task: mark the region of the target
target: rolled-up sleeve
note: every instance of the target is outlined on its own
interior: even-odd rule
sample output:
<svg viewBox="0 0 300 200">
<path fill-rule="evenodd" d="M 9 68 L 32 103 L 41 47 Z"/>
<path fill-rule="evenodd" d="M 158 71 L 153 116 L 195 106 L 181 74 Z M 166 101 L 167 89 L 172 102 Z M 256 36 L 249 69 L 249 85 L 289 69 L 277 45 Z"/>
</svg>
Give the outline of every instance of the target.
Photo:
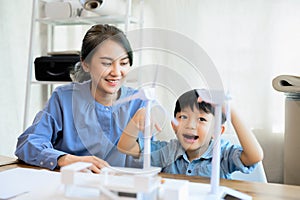
<svg viewBox="0 0 300 200">
<path fill-rule="evenodd" d="M 241 159 L 242 147 L 237 145 L 231 145 L 230 143 L 226 143 L 228 144 L 222 146 L 223 150 L 221 161 L 221 170 L 225 172 L 225 174 L 234 172 L 235 171 L 240 171 L 247 174 L 251 173 L 255 168 L 257 165 L 258 164 L 254 164 L 250 166 L 246 166 L 242 163 Z"/>
<path fill-rule="evenodd" d="M 62 130 L 62 126 L 61 124 L 62 118 L 60 114 L 61 113 L 57 95 L 55 93 L 48 102 L 47 106 L 41 111 L 37 114 L 33 123 L 30 127 L 26 129 L 24 133 L 19 136 L 16 149 L 15 154 L 19 159 L 29 164 L 42 167 L 48 168 L 52 170 L 56 168 L 57 162 L 58 157 L 66 153 L 53 148 L 53 144 L 58 136 L 58 132 Z"/>
</svg>

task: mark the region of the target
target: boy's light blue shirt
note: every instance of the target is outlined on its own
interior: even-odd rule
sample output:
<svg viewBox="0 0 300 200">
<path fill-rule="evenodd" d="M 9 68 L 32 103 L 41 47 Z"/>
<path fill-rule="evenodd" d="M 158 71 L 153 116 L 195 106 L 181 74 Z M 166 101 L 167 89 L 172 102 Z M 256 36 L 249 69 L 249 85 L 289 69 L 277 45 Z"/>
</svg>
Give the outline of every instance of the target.
<svg viewBox="0 0 300 200">
<path fill-rule="evenodd" d="M 151 141 L 151 165 L 154 166 L 161 167 L 163 173 L 179 174 L 183 174 L 193 176 L 197 175 L 198 176 L 211 177 L 212 163 L 213 148 L 214 142 L 212 140 L 207 150 L 201 157 L 190 162 L 183 148 L 180 143 L 177 139 L 173 139 L 169 142 L 163 141 Z M 220 178 L 231 179 L 231 174 L 235 171 L 240 171 L 244 173 L 249 173 L 253 171 L 257 164 L 250 166 L 246 166 L 241 162 L 240 157 L 242 150 L 241 146 L 233 145 L 226 140 L 221 140 L 221 149 Z M 143 139 L 138 139 L 140 147 L 143 153 Z"/>
<path fill-rule="evenodd" d="M 57 165 L 57 159 L 64 154 L 70 154 L 82 156 L 94 155 L 108 162 L 111 166 L 116 166 L 141 167 L 141 163 L 132 157 L 121 153 L 117 150 L 116 145 L 123 130 L 126 126 L 131 118 L 139 108 L 144 106 L 144 102 L 140 100 L 132 100 L 129 102 L 118 105 L 110 106 L 104 106 L 96 102 L 90 91 L 90 87 L 91 81 L 81 83 L 73 83 L 56 88 L 44 109 L 37 114 L 32 125 L 26 129 L 24 133 L 19 136 L 15 153 L 18 158 L 29 164 L 47 168 L 54 169 Z M 123 86 L 121 89 L 121 98 L 131 95 L 137 91 Z"/>
</svg>

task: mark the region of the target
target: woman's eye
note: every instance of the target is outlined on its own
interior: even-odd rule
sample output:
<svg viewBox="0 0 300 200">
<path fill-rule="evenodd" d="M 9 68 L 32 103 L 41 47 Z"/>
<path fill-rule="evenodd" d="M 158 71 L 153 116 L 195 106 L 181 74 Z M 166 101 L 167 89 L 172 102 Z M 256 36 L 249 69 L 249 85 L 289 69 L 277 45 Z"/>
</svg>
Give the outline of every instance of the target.
<svg viewBox="0 0 300 200">
<path fill-rule="evenodd" d="M 120 64 L 121 66 L 125 66 L 129 64 L 129 62 L 121 62 Z"/>
<path fill-rule="evenodd" d="M 101 64 L 107 67 L 111 66 L 111 63 L 104 63 L 104 62 Z"/>
</svg>

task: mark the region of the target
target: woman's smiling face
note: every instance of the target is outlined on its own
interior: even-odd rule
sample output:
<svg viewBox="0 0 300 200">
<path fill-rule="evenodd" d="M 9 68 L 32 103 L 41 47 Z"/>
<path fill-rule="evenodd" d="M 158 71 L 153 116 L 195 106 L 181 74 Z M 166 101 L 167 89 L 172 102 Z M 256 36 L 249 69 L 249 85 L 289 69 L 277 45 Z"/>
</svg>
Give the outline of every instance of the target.
<svg viewBox="0 0 300 200">
<path fill-rule="evenodd" d="M 123 47 L 119 44 L 111 40 L 107 40 L 101 43 L 97 48 L 94 54 L 89 63 L 84 63 L 84 69 L 90 73 L 92 81 L 92 91 L 96 92 L 95 96 L 103 96 L 111 94 L 115 94 L 120 88 L 130 68 L 130 64 L 128 54 Z"/>
</svg>

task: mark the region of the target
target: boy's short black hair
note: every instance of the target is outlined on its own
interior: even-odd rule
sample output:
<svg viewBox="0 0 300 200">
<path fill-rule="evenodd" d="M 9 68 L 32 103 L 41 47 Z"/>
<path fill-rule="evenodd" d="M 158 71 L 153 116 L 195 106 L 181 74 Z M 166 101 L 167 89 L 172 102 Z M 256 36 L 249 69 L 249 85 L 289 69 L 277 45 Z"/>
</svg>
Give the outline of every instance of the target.
<svg viewBox="0 0 300 200">
<path fill-rule="evenodd" d="M 200 91 L 200 90 L 194 89 L 193 89 L 181 95 L 177 100 L 175 105 L 174 116 L 175 117 L 178 112 L 181 112 L 181 110 L 189 106 L 192 110 L 193 112 L 194 106 L 199 110 L 204 111 L 204 112 L 209 114 L 210 113 L 214 115 L 215 111 L 215 107 L 211 104 L 203 101 L 199 103 L 198 104 L 198 99 Z M 222 124 L 225 123 L 226 119 L 226 117 L 224 113 L 222 113 Z M 210 93 L 206 90 L 202 90 L 201 89 L 201 94 L 204 91 L 208 93 Z"/>
</svg>

